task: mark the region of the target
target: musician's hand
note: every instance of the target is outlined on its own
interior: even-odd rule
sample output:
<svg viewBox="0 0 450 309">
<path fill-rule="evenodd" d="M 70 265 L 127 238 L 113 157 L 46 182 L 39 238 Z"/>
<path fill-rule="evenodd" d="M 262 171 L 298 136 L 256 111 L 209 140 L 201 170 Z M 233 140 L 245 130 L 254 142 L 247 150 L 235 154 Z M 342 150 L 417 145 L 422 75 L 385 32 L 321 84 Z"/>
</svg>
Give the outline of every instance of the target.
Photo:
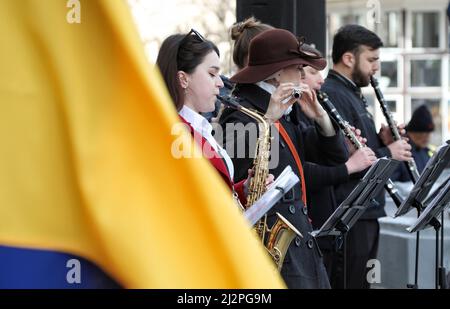
<svg viewBox="0 0 450 309">
<path fill-rule="evenodd" d="M 412 157 L 411 150 L 411 145 L 404 139 L 400 140 L 392 143 L 387 146 L 389 149 L 391 153 L 392 158 L 396 160 L 403 161 L 410 161 Z"/>
<path fill-rule="evenodd" d="M 381 140 L 385 146 L 387 146 L 394 142 L 393 138 L 392 133 L 389 127 L 384 124 L 382 124 L 380 130 L 378 134 Z"/>
<path fill-rule="evenodd" d="M 266 179 L 266 188 L 267 190 L 269 186 L 273 183 L 275 178 L 273 174 L 269 174 Z"/>
<path fill-rule="evenodd" d="M 353 127 L 351 127 L 359 141 L 359 142 L 365 146 L 367 142 L 367 139 L 361 136 L 361 132 L 362 133 L 360 129 L 357 129 Z"/>
<path fill-rule="evenodd" d="M 397 125 L 399 132 L 401 136 L 405 136 L 406 134 L 406 129 L 404 128 L 407 126 L 403 123 L 398 125 Z"/>
<path fill-rule="evenodd" d="M 245 196 L 248 196 L 248 189 L 250 185 L 251 179 L 254 175 L 254 173 L 252 169 L 248 169 L 248 176 L 245 182 L 244 183 L 244 192 Z M 269 174 L 266 179 L 265 186 L 266 184 L 266 189 L 273 183 L 275 178 L 273 174 Z"/>
<path fill-rule="evenodd" d="M 380 137 L 384 145 L 387 146 L 394 142 L 392 132 L 389 127 L 383 124 L 382 125 L 379 134 Z M 397 125 L 398 130 L 401 136 L 404 137 L 406 133 L 405 126 L 405 124 L 401 124 Z"/>
<path fill-rule="evenodd" d="M 297 87 L 292 83 L 281 83 L 272 95 L 270 99 L 269 105 L 267 110 L 265 116 L 271 124 L 275 122 L 282 117 L 286 110 L 298 100 L 295 98 L 291 97 L 293 90 Z"/>
<path fill-rule="evenodd" d="M 330 118 L 328 114 L 319 102 L 317 98 L 316 92 L 307 85 L 301 83 L 299 87 L 302 91 L 302 97 L 298 100 L 298 104 L 299 104 L 304 114 L 309 118 L 315 121 L 319 125 L 321 132 L 324 136 L 334 136 L 336 133 Z"/>
<path fill-rule="evenodd" d="M 362 171 L 371 166 L 376 160 L 377 159 L 375 153 L 368 147 L 363 147 L 352 154 L 348 161 L 345 164 L 347 168 L 348 174 L 352 174 L 353 173 Z"/>
<path fill-rule="evenodd" d="M 307 117 L 316 121 L 320 122 L 322 118 L 326 117 L 329 118 L 327 113 L 318 101 L 316 94 L 316 92 L 311 89 L 308 85 L 301 83 L 299 87 L 302 92 L 302 97 L 298 100 L 297 100 L 302 110 Z"/>
<path fill-rule="evenodd" d="M 362 137 L 361 134 L 361 130 L 356 128 L 352 126 L 350 126 L 350 128 L 354 133 L 360 143 L 365 146 L 367 142 L 367 139 Z M 345 138 L 345 141 L 350 154 L 351 155 L 355 152 L 356 152 L 357 149 L 353 144 L 348 138 Z"/>
</svg>

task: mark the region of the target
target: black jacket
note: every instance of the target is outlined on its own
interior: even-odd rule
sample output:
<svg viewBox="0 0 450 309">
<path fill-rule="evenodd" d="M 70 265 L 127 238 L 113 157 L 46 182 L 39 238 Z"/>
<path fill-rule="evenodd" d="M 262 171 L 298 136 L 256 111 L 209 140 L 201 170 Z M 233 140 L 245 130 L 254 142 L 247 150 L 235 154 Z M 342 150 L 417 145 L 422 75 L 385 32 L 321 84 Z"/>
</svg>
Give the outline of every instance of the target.
<svg viewBox="0 0 450 309">
<path fill-rule="evenodd" d="M 338 205 L 335 197 L 334 186 L 347 181 L 349 176 L 347 169 L 344 163 L 334 166 L 329 166 L 321 162 L 319 164 L 307 161 L 303 163 L 305 177 L 305 181 L 307 185 L 307 199 L 309 215 L 312 221 L 312 225 L 315 230 L 320 228 L 336 209 Z M 317 240 L 321 249 L 330 250 L 334 249 L 335 246 L 334 237 L 322 237 Z M 300 116 L 301 122 L 308 126 L 314 125 L 313 121 L 306 117 L 301 111 Z"/>
<path fill-rule="evenodd" d="M 297 238 L 292 242 L 285 259 L 281 273 L 289 288 L 329 288 L 329 282 L 315 242 L 308 233 L 313 230 L 309 221 L 307 209 L 301 199 L 301 185 L 297 184 L 268 214 L 269 227 L 275 222 L 275 213 L 278 212 L 294 225 L 303 235 L 303 239 Z M 311 159 L 319 159 L 330 164 L 341 164 L 347 160 L 348 155 L 343 147 L 343 137 L 339 134 L 332 137 L 323 137 L 315 127 L 304 128 L 299 121 L 299 106 L 295 104 L 289 116 L 282 117 L 280 121 L 290 136 L 298 152 L 302 162 Z M 234 164 L 236 182 L 247 177 L 247 170 L 253 166 L 253 159 L 249 154 L 254 152 L 256 142 L 250 145 L 250 133 L 240 131 L 233 134 L 233 141 L 225 133 L 224 140 L 224 146 L 232 158 Z M 270 94 L 255 85 L 249 84 L 237 85 L 234 94 L 241 99 L 241 105 L 265 113 L 270 99 Z M 270 156 L 279 158 L 277 166 L 270 167 L 270 172 L 276 177 L 283 171 L 286 166 L 290 165 L 295 173 L 300 176 L 295 160 L 285 142 L 280 138 L 278 142 L 279 154 L 273 148 Z M 220 118 L 220 123 L 224 128 L 226 124 L 240 124 L 246 125 L 256 123 L 253 119 L 243 113 L 230 109 L 226 109 Z M 237 159 L 238 146 L 245 145 L 245 156 Z M 234 143 L 237 147 L 229 147 Z"/>
<path fill-rule="evenodd" d="M 382 142 L 377 133 L 373 117 L 367 110 L 366 103 L 359 88 L 352 84 L 336 71 L 330 70 L 324 84 L 321 89 L 323 92 L 327 93 L 330 100 L 345 120 L 355 127 L 361 130 L 361 135 L 367 139 L 367 146 L 373 150 L 378 158 L 385 157 L 391 157 L 390 151 Z M 349 181 L 335 187 L 335 194 L 339 205 L 351 192 L 364 175 L 367 170 L 362 172 L 350 175 Z M 372 203 L 360 219 L 375 219 L 386 215 L 384 209 L 385 201 L 384 197 L 385 193 L 383 190 L 377 198 L 375 203 Z"/>
</svg>

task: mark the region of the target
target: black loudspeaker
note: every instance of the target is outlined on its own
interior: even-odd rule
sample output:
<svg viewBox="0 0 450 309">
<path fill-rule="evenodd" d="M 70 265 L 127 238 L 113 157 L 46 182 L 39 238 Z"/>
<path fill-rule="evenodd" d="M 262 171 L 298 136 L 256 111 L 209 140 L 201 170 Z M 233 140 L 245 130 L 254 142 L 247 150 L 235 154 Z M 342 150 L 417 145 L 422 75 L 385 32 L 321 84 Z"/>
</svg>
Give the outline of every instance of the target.
<svg viewBox="0 0 450 309">
<path fill-rule="evenodd" d="M 289 30 L 297 36 L 304 36 L 308 44 L 314 44 L 316 48 L 325 54 L 326 44 L 326 15 L 325 0 L 237 0 L 237 21 L 241 21 L 251 16 L 253 16 L 258 19 L 277 28 Z"/>
</svg>

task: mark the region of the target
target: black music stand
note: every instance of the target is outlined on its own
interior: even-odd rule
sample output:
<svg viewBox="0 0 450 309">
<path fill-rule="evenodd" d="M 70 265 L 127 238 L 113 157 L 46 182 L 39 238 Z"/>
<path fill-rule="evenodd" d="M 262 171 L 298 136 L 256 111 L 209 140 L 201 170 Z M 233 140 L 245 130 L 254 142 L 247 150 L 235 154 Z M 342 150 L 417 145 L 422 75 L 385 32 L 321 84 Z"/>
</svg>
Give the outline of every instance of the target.
<svg viewBox="0 0 450 309">
<path fill-rule="evenodd" d="M 435 287 L 437 288 L 446 289 L 446 271 L 443 264 L 444 254 L 443 256 L 444 248 L 444 236 L 443 232 L 444 218 L 444 212 L 446 208 L 450 206 L 450 177 L 437 189 L 438 193 L 433 193 L 434 197 L 429 203 L 418 219 L 409 227 L 406 229 L 411 233 L 416 232 L 430 227 L 434 228 L 436 233 L 435 240 L 436 240 L 435 271 Z M 442 221 L 440 223 L 437 218 L 440 213 Z M 439 262 L 439 249 L 441 250 L 440 263 Z M 441 239 L 439 237 L 439 230 L 441 230 Z M 440 248 L 439 245 L 439 238 L 441 241 Z"/>
<path fill-rule="evenodd" d="M 402 203 L 394 216 L 397 217 L 405 214 L 413 208 L 417 208 L 420 212 L 424 206 L 423 203 L 435 182 L 449 162 L 450 160 L 450 140 L 449 140 L 438 148 L 436 152 L 428 162 L 409 195 Z"/>
<path fill-rule="evenodd" d="M 397 217 L 405 214 L 413 208 L 417 208 L 418 218 L 425 205 L 426 198 L 438 178 L 442 173 L 444 169 L 450 161 L 450 141 L 448 141 L 439 147 L 439 148 L 433 156 L 428 162 L 415 185 L 414 186 L 409 195 L 403 202 L 398 209 L 394 217 Z M 407 284 L 407 287 L 417 289 L 418 287 L 418 274 L 419 256 L 420 234 L 420 230 L 418 230 L 416 234 L 415 271 L 415 280 L 414 284 Z"/>
<path fill-rule="evenodd" d="M 450 182 L 450 175 L 440 186 L 427 196 L 427 197 L 423 203 L 425 208 L 426 207 L 430 204 L 430 203 L 441 191 L 447 183 L 448 182 Z"/>
<path fill-rule="evenodd" d="M 385 158 L 381 158 L 371 167 L 353 190 L 321 227 L 321 228 L 310 233 L 313 238 L 329 236 L 342 236 L 343 240 L 344 264 L 344 290 L 346 287 L 346 237 L 348 232 L 365 211 L 374 201 L 377 196 L 384 187 L 386 182 L 398 166 L 399 162 Z"/>
</svg>

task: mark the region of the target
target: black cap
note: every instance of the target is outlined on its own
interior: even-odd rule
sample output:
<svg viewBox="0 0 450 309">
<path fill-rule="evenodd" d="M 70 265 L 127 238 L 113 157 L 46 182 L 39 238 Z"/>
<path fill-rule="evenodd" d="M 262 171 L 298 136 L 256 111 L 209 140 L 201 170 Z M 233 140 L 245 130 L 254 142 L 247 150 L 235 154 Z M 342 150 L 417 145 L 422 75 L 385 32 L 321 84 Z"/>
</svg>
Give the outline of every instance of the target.
<svg viewBox="0 0 450 309">
<path fill-rule="evenodd" d="M 426 105 L 421 105 L 414 111 L 412 117 L 410 121 L 406 127 L 407 132 L 430 132 L 434 131 L 435 127 L 432 117 L 431 113 L 427 107 Z"/>
</svg>

